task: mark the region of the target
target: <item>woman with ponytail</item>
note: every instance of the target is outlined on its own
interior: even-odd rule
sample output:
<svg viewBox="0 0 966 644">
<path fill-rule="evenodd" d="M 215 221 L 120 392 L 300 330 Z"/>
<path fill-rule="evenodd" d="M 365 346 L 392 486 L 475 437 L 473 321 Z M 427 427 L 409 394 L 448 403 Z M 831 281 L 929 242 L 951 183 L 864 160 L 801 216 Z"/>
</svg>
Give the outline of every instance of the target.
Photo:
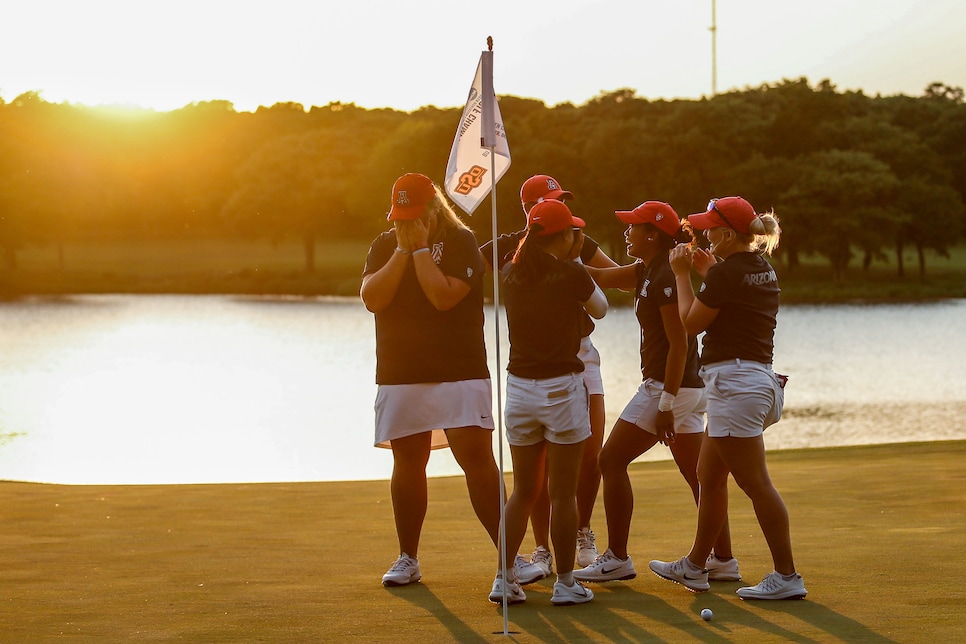
<svg viewBox="0 0 966 644">
<path fill-rule="evenodd" d="M 632 579 L 637 575 L 627 550 L 630 526 L 634 507 L 634 495 L 627 469 L 631 462 L 660 442 L 668 446 L 681 473 L 691 490 L 695 504 L 698 500 L 697 462 L 704 437 L 705 387 L 698 373 L 697 339 L 686 332 L 678 313 L 676 280 L 668 262 L 668 252 L 680 243 L 690 243 L 692 238 L 671 206 L 663 201 L 645 201 L 632 211 L 618 211 L 614 213 L 626 226 L 627 255 L 638 261 L 618 268 L 588 269 L 600 287 L 633 290 L 635 294 L 635 312 L 640 326 L 641 386 L 620 415 L 600 453 L 604 503 L 608 533 L 608 548 L 589 565 L 574 573 L 580 581 L 597 582 Z M 737 561 L 732 557 L 730 537 L 726 520 L 707 567 L 715 566 L 710 579 L 726 581 L 740 580 Z"/>
<path fill-rule="evenodd" d="M 729 473 L 752 502 L 775 568 L 757 585 L 736 590 L 741 599 L 803 599 L 807 593 L 801 576 L 797 573 L 792 552 L 788 513 L 783 500 L 768 475 L 763 432 L 782 417 L 785 378 L 773 372 L 772 363 L 780 291 L 775 270 L 763 257 L 777 246 L 781 231 L 773 212 L 758 214 L 747 200 L 737 196 L 710 200 L 706 211 L 688 216 L 692 228 L 703 231 L 711 246 L 707 250 L 678 246 L 670 252 L 670 264 L 676 278 L 679 314 L 688 334 L 704 333 L 700 372 L 708 391 L 707 438 L 702 445 L 698 467 L 700 491 L 696 536 L 689 554 L 674 562 L 652 561 L 649 566 L 654 573 L 697 592 L 708 590 L 707 559 L 727 517 Z M 691 282 L 692 267 L 704 280 L 696 295 Z"/>
<path fill-rule="evenodd" d="M 558 566 L 551 602 L 557 606 L 591 602 L 594 594 L 572 578 L 576 546 L 574 536 L 577 530 L 576 488 L 584 443 L 591 435 L 586 388 L 582 376 L 584 365 L 579 356 L 585 312 L 599 319 L 607 312 L 607 300 L 580 263 L 572 261 L 581 252 L 583 220 L 574 217 L 565 203 L 550 199 L 537 204 L 529 210 L 527 231 L 511 261 L 503 268 L 504 297 L 510 345 L 505 412 L 507 438 L 513 465 L 513 490 L 505 509 L 506 555 L 488 598 L 499 603 L 505 593 L 510 604 L 527 600 L 514 572 L 513 559 L 525 536 L 528 519 L 547 476 L 551 505 L 550 538 Z"/>
</svg>

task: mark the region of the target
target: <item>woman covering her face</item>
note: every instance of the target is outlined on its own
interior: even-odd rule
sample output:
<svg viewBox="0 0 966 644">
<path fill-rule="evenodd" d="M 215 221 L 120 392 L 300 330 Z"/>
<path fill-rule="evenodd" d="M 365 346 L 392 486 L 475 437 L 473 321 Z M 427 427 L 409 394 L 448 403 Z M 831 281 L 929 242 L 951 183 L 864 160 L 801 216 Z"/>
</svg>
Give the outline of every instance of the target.
<svg viewBox="0 0 966 644">
<path fill-rule="evenodd" d="M 381 580 L 388 587 L 419 581 L 418 545 L 427 508 L 426 467 L 431 449 L 449 446 L 464 472 L 472 506 L 495 546 L 498 542 L 501 500 L 500 474 L 492 452 L 492 395 L 483 332 L 483 263 L 474 234 L 454 213 L 440 189 L 425 175 L 412 173 L 401 176 L 392 187 L 392 206 L 388 216 L 394 227 L 378 236 L 371 245 L 364 270 L 360 296 L 375 318 L 376 356 L 375 446 L 393 449 L 391 495 L 400 555 Z"/>
</svg>

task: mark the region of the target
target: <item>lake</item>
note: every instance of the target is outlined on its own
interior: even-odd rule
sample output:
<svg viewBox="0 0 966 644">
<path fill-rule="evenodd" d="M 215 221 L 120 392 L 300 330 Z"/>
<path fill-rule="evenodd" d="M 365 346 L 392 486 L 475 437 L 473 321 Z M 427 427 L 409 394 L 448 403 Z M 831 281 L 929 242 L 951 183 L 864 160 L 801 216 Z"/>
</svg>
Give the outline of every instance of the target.
<svg viewBox="0 0 966 644">
<path fill-rule="evenodd" d="M 391 452 L 372 447 L 374 383 L 374 327 L 372 317 L 357 298 L 108 295 L 29 299 L 0 303 L 0 479 L 71 484 L 212 483 L 388 479 L 392 471 Z M 966 299 L 924 304 L 785 306 L 781 310 L 776 341 L 775 370 L 789 375 L 784 419 L 765 433 L 768 450 L 965 438 L 966 396 Z M 609 429 L 640 382 L 637 323 L 631 308 L 613 308 L 592 336 L 601 352 Z M 428 469 L 433 477 L 461 474 L 448 449 L 434 452 Z M 493 308 L 486 310 L 488 347 L 494 360 Z M 669 459 L 669 451 L 659 444 L 640 460 Z M 500 318 L 502 344 L 500 377 L 506 362 L 505 319 Z M 509 450 L 504 448 L 505 469 L 509 469 Z"/>
</svg>

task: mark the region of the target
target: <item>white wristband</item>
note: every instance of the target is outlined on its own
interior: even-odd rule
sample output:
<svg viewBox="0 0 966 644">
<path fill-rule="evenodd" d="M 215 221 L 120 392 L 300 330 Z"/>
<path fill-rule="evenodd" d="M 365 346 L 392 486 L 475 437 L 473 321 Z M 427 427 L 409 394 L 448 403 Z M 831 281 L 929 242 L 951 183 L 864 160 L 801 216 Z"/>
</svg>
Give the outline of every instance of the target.
<svg viewBox="0 0 966 644">
<path fill-rule="evenodd" d="M 429 248 L 427 247 L 422 247 L 411 251 L 411 255 L 414 256 L 420 253 L 425 252 L 429 252 Z"/>
<path fill-rule="evenodd" d="M 661 395 L 658 407 L 658 411 L 663 412 L 669 411 L 672 409 L 674 401 L 676 396 L 665 391 Z"/>
</svg>

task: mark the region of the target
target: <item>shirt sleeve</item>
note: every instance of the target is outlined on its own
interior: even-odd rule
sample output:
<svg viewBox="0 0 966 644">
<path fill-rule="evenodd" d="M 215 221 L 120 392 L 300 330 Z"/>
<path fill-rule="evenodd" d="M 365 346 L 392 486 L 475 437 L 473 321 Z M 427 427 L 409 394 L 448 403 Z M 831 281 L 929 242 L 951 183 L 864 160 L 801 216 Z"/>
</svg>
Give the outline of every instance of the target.
<svg viewBox="0 0 966 644">
<path fill-rule="evenodd" d="M 585 235 L 580 254 L 581 261 L 585 264 L 588 264 L 597 252 L 600 244 L 593 239 Z"/>
<path fill-rule="evenodd" d="M 728 294 L 733 291 L 729 286 L 729 273 L 724 263 L 711 265 L 695 297 L 709 308 L 716 309 L 721 309 L 728 299 Z"/>
<path fill-rule="evenodd" d="M 677 296 L 675 277 L 669 266 L 665 266 L 655 274 L 654 282 L 649 286 L 648 293 L 648 297 L 653 297 L 660 307 L 670 304 L 676 304 L 678 299 Z"/>
<path fill-rule="evenodd" d="M 571 272 L 570 277 L 578 302 L 586 302 L 594 292 L 595 288 L 595 283 L 584 266 L 573 262 L 566 262 L 565 264 Z"/>
<path fill-rule="evenodd" d="M 447 275 L 462 280 L 471 284 L 482 279 L 484 271 L 484 261 L 474 234 L 468 230 L 462 230 L 446 239 L 444 243 L 443 258 L 439 265 L 442 272 Z"/>
</svg>

